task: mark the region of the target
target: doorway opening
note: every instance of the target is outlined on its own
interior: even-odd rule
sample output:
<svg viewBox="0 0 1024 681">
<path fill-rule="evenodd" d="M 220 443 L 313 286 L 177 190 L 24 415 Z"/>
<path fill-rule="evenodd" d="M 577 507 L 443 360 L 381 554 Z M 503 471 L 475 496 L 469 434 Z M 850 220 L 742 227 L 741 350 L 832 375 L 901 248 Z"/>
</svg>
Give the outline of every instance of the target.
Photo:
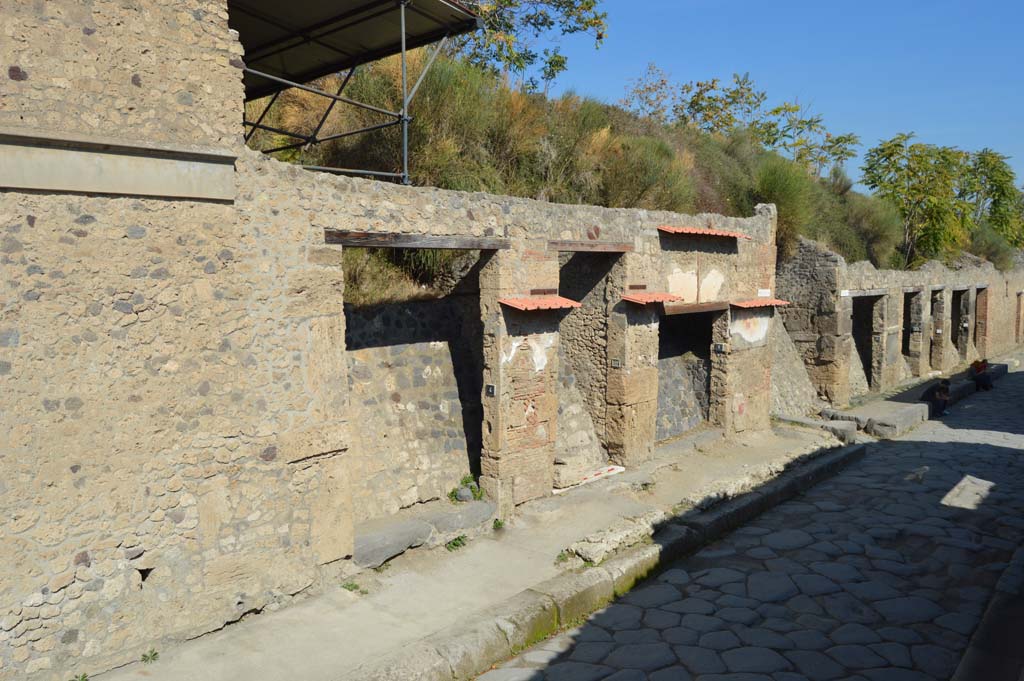
<svg viewBox="0 0 1024 681">
<path fill-rule="evenodd" d="M 559 325 L 559 415 L 555 454 L 554 485 L 558 489 L 574 485 L 608 464 L 607 420 L 608 348 L 609 301 L 613 298 L 609 290 L 612 272 L 621 260 L 620 253 L 586 252 L 561 252 L 558 294 L 581 304 L 563 317 Z"/>
<path fill-rule="evenodd" d="M 953 290 L 951 297 L 951 323 L 950 336 L 952 344 L 956 348 L 961 360 L 966 356 L 967 348 L 966 338 L 968 330 L 965 325 L 965 312 L 964 308 L 966 300 L 965 298 L 966 290 Z"/>
<path fill-rule="evenodd" d="M 723 311 L 704 312 L 662 316 L 659 326 L 657 440 L 662 441 L 675 438 L 708 421 L 711 405 L 712 348 L 716 321 Z"/>
<path fill-rule="evenodd" d="M 1022 326 L 1022 316 L 1024 316 L 1024 309 L 1022 309 L 1022 305 L 1024 305 L 1024 292 L 1018 292 L 1017 297 L 1016 315 L 1015 334 L 1015 343 L 1021 344 Z"/>
<path fill-rule="evenodd" d="M 903 299 L 902 330 L 902 342 L 901 351 L 903 355 L 909 359 L 911 356 L 911 341 L 914 327 L 912 310 L 915 302 L 916 293 L 904 293 Z"/>
<path fill-rule="evenodd" d="M 980 357 L 985 357 L 987 353 L 987 333 L 988 311 L 988 288 L 980 288 L 976 290 L 975 305 L 974 334 L 974 341 L 976 349 Z"/>
<path fill-rule="evenodd" d="M 880 337 L 883 312 L 883 296 L 859 296 L 852 299 L 852 333 L 856 357 L 860 362 L 866 382 L 867 388 L 871 390 L 877 389 L 880 381 L 882 352 L 876 346 L 876 337 Z"/>
<path fill-rule="evenodd" d="M 936 370 L 941 370 L 942 366 L 942 337 L 944 317 L 944 302 L 942 290 L 931 291 L 929 315 L 931 326 L 929 357 L 929 361 L 931 369 Z"/>
</svg>

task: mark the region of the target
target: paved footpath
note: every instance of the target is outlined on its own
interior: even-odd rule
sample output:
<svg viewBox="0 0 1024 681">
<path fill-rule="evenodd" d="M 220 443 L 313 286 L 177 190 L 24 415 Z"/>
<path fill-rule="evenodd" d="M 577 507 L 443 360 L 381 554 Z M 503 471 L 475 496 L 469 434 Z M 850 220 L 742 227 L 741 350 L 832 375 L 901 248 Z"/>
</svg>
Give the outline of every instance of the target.
<svg viewBox="0 0 1024 681">
<path fill-rule="evenodd" d="M 847 679 L 875 681 L 942 681 L 951 678 L 1005 567 L 1024 538 L 1024 373 L 1012 373 L 993 390 L 962 401 L 943 421 L 931 421 L 900 439 L 872 444 L 866 457 L 800 497 L 775 508 L 697 554 L 666 567 L 663 572 L 573 630 L 538 645 L 478 679 L 484 681 L 788 681 Z"/>
</svg>

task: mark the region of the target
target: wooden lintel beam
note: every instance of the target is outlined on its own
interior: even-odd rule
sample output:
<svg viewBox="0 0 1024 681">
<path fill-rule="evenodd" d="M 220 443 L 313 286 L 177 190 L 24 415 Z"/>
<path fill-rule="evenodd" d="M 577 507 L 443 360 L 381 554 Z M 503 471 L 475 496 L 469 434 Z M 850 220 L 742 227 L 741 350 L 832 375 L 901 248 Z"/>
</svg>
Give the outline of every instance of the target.
<svg viewBox="0 0 1024 681">
<path fill-rule="evenodd" d="M 634 246 L 632 243 L 622 242 L 583 241 L 552 240 L 548 242 L 548 251 L 571 252 L 596 252 L 619 253 L 634 252 Z"/>
<path fill-rule="evenodd" d="M 665 315 L 691 314 L 712 311 L 718 311 L 727 310 L 730 305 L 728 302 L 710 302 L 706 303 L 665 303 L 663 306 Z"/>
<path fill-rule="evenodd" d="M 330 229 L 324 229 L 325 243 L 335 245 L 378 248 L 460 250 L 502 250 L 509 249 L 511 245 L 508 239 L 496 237 L 478 237 L 377 232 L 364 232 Z"/>
</svg>

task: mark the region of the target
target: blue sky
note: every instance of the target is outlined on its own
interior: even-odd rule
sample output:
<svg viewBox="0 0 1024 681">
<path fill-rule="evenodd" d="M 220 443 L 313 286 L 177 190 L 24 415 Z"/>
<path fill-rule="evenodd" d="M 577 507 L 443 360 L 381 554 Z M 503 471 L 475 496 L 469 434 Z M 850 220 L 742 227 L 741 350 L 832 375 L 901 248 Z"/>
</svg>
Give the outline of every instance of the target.
<svg viewBox="0 0 1024 681">
<path fill-rule="evenodd" d="M 989 2 L 902 0 L 857 2 L 807 1 L 757 2 L 745 0 L 603 0 L 610 28 L 604 45 L 596 52 L 591 42 L 579 37 L 563 38 L 560 43 L 569 60 L 569 69 L 552 88 L 554 94 L 569 90 L 613 103 L 622 97 L 629 80 L 637 77 L 653 61 L 679 82 L 717 77 L 729 81 L 733 72 L 749 72 L 757 85 L 768 92 L 770 104 L 797 99 L 824 116 L 829 131 L 858 133 L 865 148 L 899 132 L 913 131 L 921 141 L 973 150 L 990 147 L 1010 157 L 1020 185 L 1024 180 L 1024 2 L 1003 0 Z M 846 164 L 851 177 L 860 177 L 860 157 Z"/>
</svg>

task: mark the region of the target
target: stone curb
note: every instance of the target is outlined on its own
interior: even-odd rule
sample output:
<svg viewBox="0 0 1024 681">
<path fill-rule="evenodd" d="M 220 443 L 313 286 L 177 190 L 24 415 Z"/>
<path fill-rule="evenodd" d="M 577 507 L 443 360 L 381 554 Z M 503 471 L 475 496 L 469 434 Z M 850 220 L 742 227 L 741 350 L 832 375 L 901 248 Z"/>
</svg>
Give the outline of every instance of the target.
<svg viewBox="0 0 1024 681">
<path fill-rule="evenodd" d="M 1018 548 L 997 584 L 995 592 L 986 609 L 951 680 L 956 681 L 1018 681 L 1024 673 L 1024 652 L 1020 648 L 1019 634 L 1024 621 L 1024 548 Z"/>
<path fill-rule="evenodd" d="M 866 445 L 859 444 L 841 448 L 815 458 L 799 467 L 785 471 L 756 490 L 665 525 L 654 534 L 652 543 L 631 548 L 595 567 L 563 574 L 525 590 L 451 628 L 390 655 L 350 677 L 365 681 L 462 681 L 486 672 L 495 664 L 567 627 L 575 626 L 584 618 L 625 593 L 664 563 L 686 556 L 770 508 L 787 500 L 834 474 L 866 453 Z"/>
</svg>

